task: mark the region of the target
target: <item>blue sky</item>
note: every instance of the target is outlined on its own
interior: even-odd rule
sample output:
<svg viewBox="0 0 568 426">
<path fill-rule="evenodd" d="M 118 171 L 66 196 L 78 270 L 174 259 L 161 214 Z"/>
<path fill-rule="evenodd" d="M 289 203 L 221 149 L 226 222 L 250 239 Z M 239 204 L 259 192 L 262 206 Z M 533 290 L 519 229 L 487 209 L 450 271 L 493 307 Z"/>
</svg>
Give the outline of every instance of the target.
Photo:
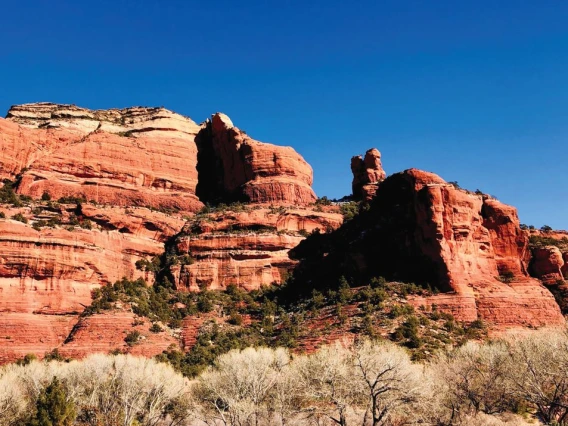
<svg viewBox="0 0 568 426">
<path fill-rule="evenodd" d="M 199 122 L 218 110 L 228 114 L 236 125 L 258 140 L 293 146 L 315 168 L 314 188 L 319 196 L 340 197 L 350 192 L 350 157 L 375 146 L 383 153 L 383 164 L 388 174 L 413 167 L 432 171 L 471 190 L 479 189 L 518 207 L 522 223 L 568 229 L 568 143 L 568 1 L 443 1 L 229 1 L 201 2 L 171 0 L 21 1 L 2 4 L 0 34 L 3 44 L 0 55 L 0 115 L 13 104 L 40 101 L 71 103 L 91 108 L 125 107 L 134 105 L 163 106 L 189 116 Z"/>
</svg>

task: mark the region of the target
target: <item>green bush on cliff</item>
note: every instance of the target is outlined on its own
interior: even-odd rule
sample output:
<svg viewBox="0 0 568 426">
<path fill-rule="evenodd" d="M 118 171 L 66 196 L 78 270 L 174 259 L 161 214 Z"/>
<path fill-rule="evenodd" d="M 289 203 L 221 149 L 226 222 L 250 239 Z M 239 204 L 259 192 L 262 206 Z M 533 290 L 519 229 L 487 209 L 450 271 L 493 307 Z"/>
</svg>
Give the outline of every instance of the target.
<svg viewBox="0 0 568 426">
<path fill-rule="evenodd" d="M 23 205 L 22 201 L 15 191 L 15 186 L 16 186 L 15 182 L 5 179 L 3 181 L 3 185 L 0 189 L 0 203 L 10 204 L 15 207 L 22 207 Z"/>
</svg>

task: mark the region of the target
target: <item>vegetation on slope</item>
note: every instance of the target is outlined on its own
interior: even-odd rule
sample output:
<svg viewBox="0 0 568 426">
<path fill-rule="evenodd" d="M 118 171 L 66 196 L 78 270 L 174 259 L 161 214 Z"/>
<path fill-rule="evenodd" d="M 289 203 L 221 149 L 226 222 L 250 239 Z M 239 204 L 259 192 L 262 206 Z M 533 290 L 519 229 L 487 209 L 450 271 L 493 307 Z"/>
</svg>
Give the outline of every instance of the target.
<svg viewBox="0 0 568 426">
<path fill-rule="evenodd" d="M 182 319 L 189 322 L 202 320 L 194 342 L 186 353 L 174 347 L 160 355 L 158 359 L 170 362 L 177 370 L 190 377 L 197 375 L 220 355 L 233 349 L 243 349 L 250 346 L 285 347 L 301 352 L 311 352 L 327 342 L 347 338 L 354 340 L 365 337 L 373 339 L 389 339 L 407 347 L 414 359 L 427 359 L 443 347 L 460 345 L 469 339 L 479 339 L 487 333 L 481 321 L 467 325 L 458 323 L 451 315 L 438 311 L 435 306 L 431 309 L 414 309 L 406 299 L 409 294 L 427 294 L 428 291 L 412 284 L 390 283 L 383 279 L 374 279 L 367 287 L 350 288 L 344 279 L 337 289 L 323 292 L 314 290 L 310 296 L 292 300 L 285 286 L 269 288 L 248 293 L 232 285 L 225 291 L 180 292 L 158 281 L 154 286 L 149 286 L 141 279 L 134 281 L 124 279 L 114 284 L 94 291 L 92 304 L 82 315 L 90 315 L 105 310 L 128 307 L 137 315 L 166 325 L 173 329 L 182 327 Z"/>
</svg>

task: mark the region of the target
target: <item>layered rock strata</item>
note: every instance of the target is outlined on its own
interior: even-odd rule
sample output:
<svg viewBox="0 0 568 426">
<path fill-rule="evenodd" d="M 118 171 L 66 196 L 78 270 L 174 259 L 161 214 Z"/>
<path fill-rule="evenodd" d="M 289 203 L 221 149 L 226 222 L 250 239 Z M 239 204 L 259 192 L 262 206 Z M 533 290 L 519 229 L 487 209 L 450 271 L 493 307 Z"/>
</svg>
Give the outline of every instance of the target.
<svg viewBox="0 0 568 426">
<path fill-rule="evenodd" d="M 70 105 L 40 103 L 15 106 L 10 109 L 6 120 L 0 120 L 0 177 L 12 179 L 20 174 L 18 193 L 38 198 L 47 192 L 55 199 L 72 196 L 105 204 L 124 206 L 138 205 L 162 209 L 176 209 L 186 211 L 197 211 L 203 207 L 203 202 L 221 202 L 242 201 L 306 206 L 317 199 L 311 187 L 313 176 L 311 167 L 291 147 L 281 147 L 256 141 L 234 126 L 226 115 L 218 113 L 200 126 L 188 118 L 165 109 L 139 107 L 94 111 Z"/>
<path fill-rule="evenodd" d="M 256 203 L 267 203 L 291 205 L 306 205 L 315 201 L 316 197 L 312 189 L 313 173 L 308 163 L 290 147 L 281 147 L 252 140 L 247 134 L 236 127 L 226 115 L 218 113 L 205 123 L 205 127 L 196 139 L 199 150 L 199 159 L 198 163 L 199 181 L 197 192 L 202 200 L 210 202 L 217 202 L 221 200 L 225 202 L 240 201 Z"/>
<path fill-rule="evenodd" d="M 174 242 L 177 254 L 189 254 L 195 260 L 194 264 L 181 266 L 175 272 L 177 288 L 195 291 L 203 288 L 212 289 L 224 289 L 231 284 L 249 290 L 281 282 L 292 270 L 296 262 L 289 258 L 288 252 L 304 239 L 306 234 L 313 232 L 317 229 L 323 232 L 335 229 L 341 225 L 343 217 L 339 214 L 297 209 L 272 209 L 262 208 L 243 211 L 217 213 L 189 222 Z"/>
</svg>

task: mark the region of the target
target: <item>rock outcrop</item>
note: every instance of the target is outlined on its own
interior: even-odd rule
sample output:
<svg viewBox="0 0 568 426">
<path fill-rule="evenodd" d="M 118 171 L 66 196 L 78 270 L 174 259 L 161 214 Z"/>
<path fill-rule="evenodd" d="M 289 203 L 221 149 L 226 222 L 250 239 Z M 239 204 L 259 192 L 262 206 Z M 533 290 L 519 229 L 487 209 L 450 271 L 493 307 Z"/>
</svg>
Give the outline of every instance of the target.
<svg viewBox="0 0 568 426">
<path fill-rule="evenodd" d="M 558 325 L 564 321 L 551 293 L 526 273 L 531 256 L 527 233 L 520 229 L 516 210 L 493 199 L 456 188 L 434 174 L 412 169 L 386 178 L 376 149 L 352 160 L 354 198 L 369 201 L 371 207 L 345 224 L 337 206 L 311 206 L 316 199 L 312 187 L 312 169 L 295 150 L 255 141 L 219 112 L 200 126 L 188 118 L 162 108 L 132 108 L 95 111 L 70 105 L 42 103 L 12 107 L 6 119 L 0 119 L 0 178 L 14 181 L 0 191 L 5 201 L 12 185 L 27 202 L 0 206 L 0 318 L 0 362 L 10 361 L 31 352 L 41 355 L 57 347 L 65 355 L 79 357 L 93 351 L 124 351 L 151 356 L 174 344 L 190 346 L 199 322 L 186 319 L 181 337 L 168 332 L 148 333 L 149 322 L 136 317 L 128 308 L 100 312 L 87 317 L 79 315 L 91 302 L 91 290 L 123 278 L 143 278 L 152 284 L 154 274 L 139 269 L 148 260 L 164 254 L 177 260 L 168 272 L 178 290 L 225 289 L 231 284 L 250 291 L 282 280 L 294 269 L 295 284 L 310 283 L 300 293 L 314 285 L 329 286 L 345 276 L 354 284 L 366 284 L 371 277 L 384 276 L 392 280 L 411 281 L 440 289 L 441 295 L 413 298 L 414 306 L 436 306 L 467 322 L 482 318 L 496 325 Z M 546 247 L 540 252 L 533 247 L 530 271 L 548 284 L 567 272 L 568 252 Z M 144 340 L 131 347 L 123 340 L 132 331 L 141 332 Z M 217 205 L 212 211 L 205 203 Z"/>
<path fill-rule="evenodd" d="M 217 113 L 206 123 L 204 128 L 197 138 L 197 145 L 199 149 L 198 169 L 199 173 L 199 184 L 196 192 L 203 201 L 216 202 L 220 200 L 227 202 L 240 201 L 256 203 L 268 203 L 282 205 L 306 205 L 315 201 L 316 197 L 312 189 L 313 172 L 308 163 L 290 147 L 281 147 L 259 142 L 252 139 L 244 132 L 235 127 L 226 115 Z"/>
<path fill-rule="evenodd" d="M 0 341 L 0 362 L 14 360 L 28 353 L 43 354 L 61 346 L 77 322 L 78 316 L 91 302 L 91 291 L 101 286 L 110 284 L 123 277 L 136 278 L 140 277 L 152 282 L 153 275 L 135 269 L 135 261 L 163 254 L 163 242 L 183 225 L 183 219 L 176 220 L 162 213 L 137 208 L 126 214 L 123 208 L 106 209 L 99 207 L 84 205 L 81 220 L 93 219 L 92 229 L 83 229 L 78 226 L 64 225 L 45 226 L 38 230 L 32 228 L 31 222 L 39 223 L 39 217 L 49 217 L 46 212 L 32 214 L 29 208 L 1 209 L 8 218 L 17 213 L 30 220 L 30 225 L 9 219 L 0 219 L 0 333 L 10 338 Z M 77 337 L 73 353 L 86 352 L 93 343 Z M 61 206 L 62 212 L 57 218 L 63 221 L 68 212 Z M 110 343 L 98 341 L 99 345 L 107 347 Z"/>
<path fill-rule="evenodd" d="M 230 211 L 214 213 L 189 221 L 175 241 L 176 254 L 190 254 L 195 263 L 178 267 L 175 272 L 176 285 L 180 289 L 195 291 L 205 288 L 210 289 L 224 289 L 231 284 L 249 291 L 280 282 L 291 272 L 296 262 L 289 258 L 288 252 L 304 239 L 306 234 L 318 229 L 322 231 L 336 229 L 342 224 L 342 216 L 337 213 L 329 213 L 298 209 L 275 209 L 259 208 L 236 212 Z"/>
<path fill-rule="evenodd" d="M 377 190 L 379 183 L 386 178 L 386 174 L 382 167 L 381 158 L 381 153 L 374 148 L 367 151 L 364 157 L 360 156 L 354 156 L 351 160 L 351 168 L 353 175 L 352 187 L 353 197 L 356 200 L 371 200 L 374 196 Z"/>
<path fill-rule="evenodd" d="M 542 280 L 545 284 L 550 285 L 556 284 L 568 277 L 568 232 L 564 231 L 548 231 L 544 232 L 535 229 L 526 231 L 530 237 L 531 252 L 529 269 L 531 275 Z"/>
<path fill-rule="evenodd" d="M 185 221 L 180 215 L 171 215 L 149 209 L 181 210 L 190 214 L 204 207 L 196 192 L 206 201 L 229 202 L 239 199 L 275 205 L 272 215 L 265 209 L 224 217 L 217 215 L 215 224 L 203 221 L 199 235 L 188 234 L 176 240 L 181 250 L 195 256 L 196 262 L 178 270 L 179 289 L 223 288 L 232 283 L 250 290 L 279 281 L 294 265 L 286 253 L 315 228 L 325 229 L 338 227 L 342 220 L 341 214 L 283 209 L 277 206 L 309 204 L 314 200 L 311 168 L 293 149 L 256 142 L 232 125 L 229 118 L 219 113 L 201 127 L 190 119 L 162 108 L 132 108 L 94 111 L 70 105 L 42 103 L 16 106 L 9 111 L 7 119 L 0 119 L 0 178 L 15 181 L 16 193 L 33 198 L 82 199 L 87 201 L 76 207 L 42 202 L 19 208 L 5 206 L 3 211 L 8 218 L 18 214 L 27 219 L 29 224 L 0 218 L 0 327 L 9 345 L 0 345 L 0 360 L 12 360 L 30 351 L 42 355 L 56 347 L 68 355 L 79 356 L 91 350 L 124 349 L 123 335 L 132 321 L 129 313 L 96 315 L 78 321 L 78 315 L 91 301 L 91 290 L 124 277 L 153 280 L 153 274 L 136 269 L 135 262 L 162 254 L 166 243 L 183 228 Z M 151 355 L 164 349 L 176 339 L 163 339 L 148 346 L 137 345 L 132 350 Z M 212 164 L 216 184 L 211 187 L 208 169 Z M 212 195 L 197 188 L 213 188 Z"/>
<path fill-rule="evenodd" d="M 372 202 L 370 211 L 364 212 L 328 237 L 319 235 L 320 242 L 307 240 L 291 252 L 303 262 L 298 271 L 299 278 L 308 270 L 321 275 L 316 278 L 309 275 L 299 281 L 337 282 L 337 276 L 344 275 L 354 283 L 367 283 L 370 277 L 383 276 L 391 280 L 399 280 L 437 287 L 443 294 L 427 299 L 415 299 L 416 306 L 434 304 L 453 313 L 459 320 L 470 321 L 480 318 L 495 324 L 530 326 L 560 324 L 564 321 L 552 294 L 537 281 L 528 276 L 523 260 L 528 247 L 528 238 L 521 230 L 515 209 L 490 198 L 458 189 L 432 173 L 411 169 L 391 176 L 381 183 Z"/>
<path fill-rule="evenodd" d="M 226 115 L 218 113 L 200 127 L 190 119 L 162 108 L 149 108 L 139 107 L 94 111 L 70 105 L 39 103 L 15 106 L 10 109 L 6 120 L 0 120 L 0 142 L 1 148 L 0 177 L 12 178 L 21 173 L 18 192 L 38 199 L 47 191 L 55 199 L 72 196 L 116 206 L 149 206 L 154 208 L 196 211 L 203 207 L 202 202 L 224 202 L 241 201 L 295 205 L 307 205 L 317 199 L 311 187 L 313 177 L 311 167 L 291 147 L 280 147 L 255 141 L 234 126 Z"/>
<path fill-rule="evenodd" d="M 531 272 L 546 284 L 552 285 L 564 279 L 563 272 L 565 264 L 564 255 L 557 246 L 545 246 L 543 247 L 537 247 L 533 249 L 533 255 L 531 265 Z"/>
<path fill-rule="evenodd" d="M 37 198 L 48 192 L 54 200 L 64 197 L 79 197 L 99 203 L 121 206 L 148 206 L 161 209 L 176 209 L 188 211 L 198 211 L 203 205 L 194 194 L 197 183 L 197 150 L 194 139 L 200 128 L 190 119 L 161 108 L 130 108 L 122 110 L 92 111 L 72 106 L 49 104 L 30 104 L 11 108 L 7 120 L 0 120 L 0 143 L 4 152 L 0 166 L 0 175 L 8 179 L 20 174 L 18 193 Z"/>
</svg>

